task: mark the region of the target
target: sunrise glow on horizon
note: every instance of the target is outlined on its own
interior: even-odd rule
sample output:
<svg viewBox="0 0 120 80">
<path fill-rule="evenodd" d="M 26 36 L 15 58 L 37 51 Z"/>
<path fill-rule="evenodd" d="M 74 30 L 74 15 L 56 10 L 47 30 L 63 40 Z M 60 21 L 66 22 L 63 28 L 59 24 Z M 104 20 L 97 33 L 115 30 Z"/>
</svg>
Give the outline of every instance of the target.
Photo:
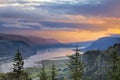
<svg viewBox="0 0 120 80">
<path fill-rule="evenodd" d="M 118 0 L 1 0 L 0 3 L 0 33 L 13 34 L 23 35 L 28 36 L 32 36 L 46 38 L 55 39 L 62 43 L 79 42 L 84 41 L 95 40 L 101 37 L 108 36 L 119 35 L 120 33 L 120 4 L 119 6 L 120 1 Z"/>
</svg>

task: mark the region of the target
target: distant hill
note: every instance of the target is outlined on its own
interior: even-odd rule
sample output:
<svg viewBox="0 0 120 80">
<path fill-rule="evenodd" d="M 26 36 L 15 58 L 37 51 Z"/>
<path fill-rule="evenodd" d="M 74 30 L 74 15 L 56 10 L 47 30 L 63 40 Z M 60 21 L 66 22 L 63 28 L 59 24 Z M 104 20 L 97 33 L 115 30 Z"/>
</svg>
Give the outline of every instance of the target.
<svg viewBox="0 0 120 80">
<path fill-rule="evenodd" d="M 30 36 L 28 37 L 19 35 L 9 34 L 2 34 L 1 32 L 0 37 L 0 60 L 1 60 L 5 57 L 13 57 L 15 54 L 17 49 L 20 49 L 21 53 L 22 53 L 23 57 L 28 57 L 36 54 L 36 52 L 38 48 L 43 48 L 41 49 L 51 47 L 51 45 L 61 44 L 56 40 L 54 39 L 47 39 L 36 37 Z"/>
<path fill-rule="evenodd" d="M 2 58 L 6 57 L 7 60 L 9 56 L 9 58 L 15 57 L 14 56 L 18 48 L 22 54 L 23 57 L 25 58 L 36 54 L 36 50 L 31 47 L 30 45 L 23 41 L 17 41 L 13 40 L 15 41 L 11 40 L 13 41 L 7 40 L 0 40 L 0 61 L 4 59 Z"/>
<path fill-rule="evenodd" d="M 38 37 L 28 36 L 24 36 L 12 34 L 2 34 L 1 32 L 0 36 L 0 40 L 10 40 L 23 41 L 31 45 L 45 45 L 56 44 L 60 43 L 56 40 L 54 39 L 46 39 Z"/>
<path fill-rule="evenodd" d="M 62 47 L 66 48 L 71 47 L 76 47 L 74 46 L 79 45 L 79 47 L 83 47 L 84 45 L 84 47 L 88 45 L 90 45 L 91 41 L 82 42 L 70 43 L 66 43 L 68 44 L 61 43 L 58 41 L 54 39 L 46 39 L 38 37 L 29 36 L 25 36 L 10 34 L 4 34 L 0 33 L 0 56 L 4 57 L 9 56 L 13 56 L 13 55 L 19 47 L 20 50 L 21 48 L 21 53 L 22 51 L 24 57 L 29 56 L 30 56 L 36 53 L 36 50 L 41 49 L 56 48 Z"/>
<path fill-rule="evenodd" d="M 104 50 L 111 46 L 112 46 L 117 43 L 120 43 L 120 37 L 103 37 L 101 38 L 100 38 L 92 43 L 91 44 L 91 45 L 83 49 L 82 50 L 82 51 L 95 50 Z"/>
<path fill-rule="evenodd" d="M 87 47 L 89 45 L 91 45 L 89 44 L 93 41 L 80 42 L 70 43 L 61 43 L 58 41 L 54 39 L 47 39 L 39 37 L 29 36 L 25 36 L 10 34 L 4 34 L 0 33 L 0 40 L 16 41 L 23 41 L 31 46 L 36 49 L 40 49 L 55 48 L 64 47 L 65 48 L 72 47 L 76 47 L 76 45 L 79 45 L 79 47 L 84 47 L 82 46 Z"/>
<path fill-rule="evenodd" d="M 13 41 L 22 41 L 28 44 L 34 48 L 37 49 L 41 49 L 48 48 L 55 45 L 61 44 L 61 43 L 54 39 L 46 39 L 38 37 L 30 36 L 25 36 L 10 34 L 2 34 L 1 32 L 0 36 L 0 40 L 4 40 Z"/>
</svg>

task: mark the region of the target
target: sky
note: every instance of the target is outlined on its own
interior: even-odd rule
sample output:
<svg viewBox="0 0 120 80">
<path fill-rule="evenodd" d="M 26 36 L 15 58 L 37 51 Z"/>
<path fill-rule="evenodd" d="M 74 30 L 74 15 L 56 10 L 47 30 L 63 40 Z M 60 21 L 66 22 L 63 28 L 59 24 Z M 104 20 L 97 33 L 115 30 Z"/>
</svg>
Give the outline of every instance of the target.
<svg viewBox="0 0 120 80">
<path fill-rule="evenodd" d="M 59 41 L 64 43 L 77 42 L 85 41 L 94 40 L 100 37 L 115 35 L 119 35 L 120 33 L 120 0 L 0 0 L 0 33 L 13 34 L 23 35 L 28 36 L 35 36 L 45 38 L 50 38 L 55 39 Z"/>
</svg>

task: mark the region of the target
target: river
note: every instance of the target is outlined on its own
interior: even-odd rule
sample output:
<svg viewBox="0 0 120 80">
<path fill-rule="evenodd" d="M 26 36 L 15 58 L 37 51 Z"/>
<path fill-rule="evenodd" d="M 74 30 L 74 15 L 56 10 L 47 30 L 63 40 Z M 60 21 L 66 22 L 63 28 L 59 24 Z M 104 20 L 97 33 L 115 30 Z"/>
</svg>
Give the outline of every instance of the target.
<svg viewBox="0 0 120 80">
<path fill-rule="evenodd" d="M 35 61 L 36 62 L 43 60 L 50 59 L 57 57 L 64 57 L 71 54 L 74 54 L 73 48 L 53 48 L 53 49 L 39 50 L 38 49 L 37 54 L 32 56 L 27 59 L 24 60 L 25 64 L 24 63 L 24 68 L 37 66 L 35 65 Z M 12 71 L 13 65 L 12 66 L 13 62 L 8 62 L 10 63 L 5 63 L 1 64 L 1 69 L 0 67 L 1 72 L 7 72 Z"/>
</svg>

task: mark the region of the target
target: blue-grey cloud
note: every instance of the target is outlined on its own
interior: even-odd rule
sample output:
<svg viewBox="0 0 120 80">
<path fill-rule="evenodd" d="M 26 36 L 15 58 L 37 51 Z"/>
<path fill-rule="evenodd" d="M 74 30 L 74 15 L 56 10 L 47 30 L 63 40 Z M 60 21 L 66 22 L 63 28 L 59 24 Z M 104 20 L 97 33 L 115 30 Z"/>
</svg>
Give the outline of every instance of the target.
<svg viewBox="0 0 120 80">
<path fill-rule="evenodd" d="M 119 12 L 120 5 L 120 1 L 118 0 L 84 0 L 86 1 L 80 0 L 75 0 L 76 2 L 76 3 L 71 0 L 69 1 L 63 0 L 61 1 L 57 0 L 53 0 L 53 2 L 44 2 L 46 1 L 40 2 L 39 1 L 37 2 L 33 1 L 31 2 L 27 0 L 12 0 L 14 1 L 10 0 L 12 1 L 2 1 L 4 2 L 0 4 L 3 5 L 7 5 L 3 7 L 0 7 L 0 19 L 1 17 L 10 18 L 38 18 L 42 20 L 45 19 L 49 18 L 51 15 L 56 15 L 54 14 L 61 16 L 65 14 L 77 15 L 92 16 L 105 16 L 120 17 L 120 10 Z M 11 6 L 7 4 L 12 4 L 15 6 Z M 84 3 L 80 2 L 83 1 Z M 16 5 L 13 4 L 18 4 Z M 52 16 L 54 17 L 56 16 Z"/>
<path fill-rule="evenodd" d="M 97 25 L 90 24 L 80 23 L 82 24 L 78 23 L 70 23 L 66 22 L 68 23 L 62 22 L 55 22 L 41 21 L 37 20 L 39 21 L 25 20 L 21 21 L 23 20 L 17 20 L 14 22 L 4 22 L 0 21 L 0 25 L 2 25 L 0 27 L 5 29 L 9 28 L 8 29 L 12 28 L 10 29 L 14 29 L 13 28 L 17 30 L 17 29 L 20 30 L 18 29 L 31 30 L 69 30 L 67 31 L 79 29 L 82 30 L 92 31 L 96 31 L 107 30 L 103 27 L 101 27 Z"/>
<path fill-rule="evenodd" d="M 26 9 L 26 7 L 24 10 L 24 7 L 10 7 L 6 6 L 8 7 L 0 7 L 0 18 L 38 18 L 36 17 L 40 16 L 37 12 L 33 12 L 33 10 Z"/>
<path fill-rule="evenodd" d="M 50 4 L 46 4 L 38 6 L 38 8 L 41 7 L 39 8 L 45 9 L 49 11 L 54 12 L 60 14 L 58 13 L 67 14 L 78 15 L 82 15 L 97 16 L 110 16 L 115 17 L 113 16 L 118 17 L 120 17 L 120 10 L 119 12 L 120 5 L 120 1 L 118 0 L 100 0 L 100 3 L 98 4 L 91 4 L 93 3 L 85 4 L 76 3 L 78 4 L 56 4 L 52 3 Z"/>
<path fill-rule="evenodd" d="M 81 0 L 74 0 L 77 2 L 75 2 L 72 0 L 68 1 L 64 0 L 61 1 L 57 0 L 53 0 L 53 2 L 45 1 L 47 2 L 43 1 L 44 2 L 37 1 L 37 2 L 33 0 L 32 2 L 31 2 L 27 0 L 13 0 L 9 1 L 2 1 L 4 2 L 0 4 L 2 5 L 3 4 L 7 6 L 1 7 L 0 8 L 0 17 L 11 18 L 40 18 L 40 19 L 47 18 L 46 16 L 50 17 L 50 15 L 52 15 L 57 14 L 62 16 L 62 14 L 80 15 L 91 16 L 105 16 L 120 17 L 120 10 L 119 12 L 120 5 L 120 1 L 118 0 L 83 0 L 85 1 Z M 15 6 L 11 6 L 7 4 L 12 4 Z M 18 4 L 16 5 L 13 4 Z"/>
<path fill-rule="evenodd" d="M 94 24 L 76 23 L 70 23 L 58 22 L 55 20 L 61 20 L 59 21 L 65 20 L 64 14 L 65 15 L 77 15 L 92 16 L 105 16 L 120 17 L 120 10 L 119 12 L 120 5 L 120 1 L 118 0 L 97 0 L 99 2 L 92 3 L 94 2 L 92 1 L 97 1 L 95 0 L 93 0 L 90 2 L 91 0 L 84 0 L 87 2 L 84 2 L 84 3 L 79 0 L 76 1 L 78 2 L 72 2 L 61 0 L 63 1 L 57 2 L 59 0 L 56 0 L 52 2 L 41 2 L 43 3 L 37 2 L 30 2 L 26 0 L 24 1 L 16 0 L 12 2 L 10 2 L 10 1 L 2 3 L 0 2 L 1 5 L 5 5 L 1 7 L 0 8 L 0 18 L 5 18 L 12 19 L 14 20 L 13 22 L 5 21 L 0 20 L 0 27 L 6 29 L 10 28 L 21 29 L 29 29 L 36 30 L 34 29 L 41 30 L 46 29 L 51 30 L 49 29 L 58 30 L 64 29 L 62 30 L 78 29 L 90 31 L 97 31 L 106 30 L 108 29 Z M 16 21 L 13 18 L 19 19 L 21 20 Z M 29 21 L 32 19 L 36 20 L 34 21 Z M 26 19 L 30 19 L 30 20 L 26 20 Z M 17 5 L 13 5 L 16 4 L 17 2 Z"/>
<path fill-rule="evenodd" d="M 107 30 L 103 27 L 101 27 L 97 25 L 92 24 L 78 23 L 71 23 L 57 22 L 41 22 L 42 25 L 45 26 L 51 27 L 51 29 L 54 28 L 59 28 L 57 29 L 62 28 L 69 28 L 67 29 L 72 28 L 73 30 L 76 29 L 84 30 L 91 31 L 96 31 Z"/>
</svg>

